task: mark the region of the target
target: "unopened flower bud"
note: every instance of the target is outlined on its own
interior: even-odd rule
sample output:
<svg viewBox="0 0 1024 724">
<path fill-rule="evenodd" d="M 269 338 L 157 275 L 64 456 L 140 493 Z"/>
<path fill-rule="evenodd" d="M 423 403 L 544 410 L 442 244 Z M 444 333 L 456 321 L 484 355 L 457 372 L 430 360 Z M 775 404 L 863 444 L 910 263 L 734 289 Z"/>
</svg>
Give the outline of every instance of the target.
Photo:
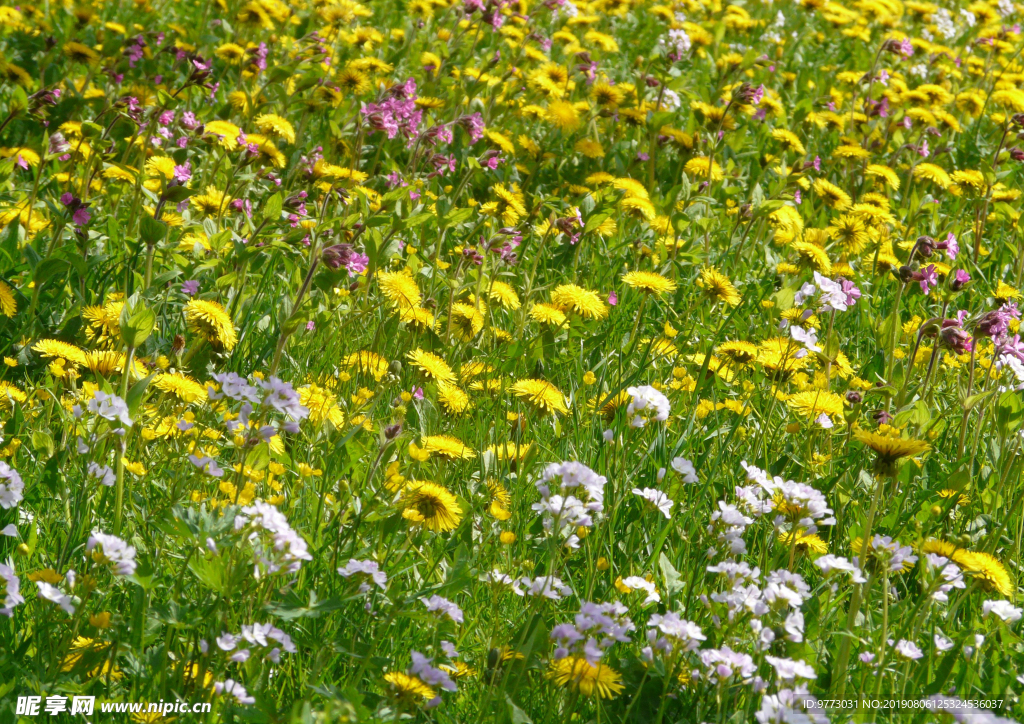
<svg viewBox="0 0 1024 724">
<path fill-rule="evenodd" d="M 333 269 L 337 269 L 348 264 L 354 255 L 354 248 L 350 245 L 345 243 L 341 243 L 324 248 L 321 253 L 321 259 L 325 265 Z"/>
</svg>

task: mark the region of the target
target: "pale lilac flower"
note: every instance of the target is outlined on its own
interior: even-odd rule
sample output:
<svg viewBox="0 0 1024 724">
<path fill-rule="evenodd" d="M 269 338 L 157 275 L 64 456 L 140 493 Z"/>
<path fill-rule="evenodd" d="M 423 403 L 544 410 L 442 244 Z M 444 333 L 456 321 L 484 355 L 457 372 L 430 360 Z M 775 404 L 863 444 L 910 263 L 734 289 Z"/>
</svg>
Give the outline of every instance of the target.
<svg viewBox="0 0 1024 724">
<path fill-rule="evenodd" d="M 538 577 L 532 580 L 527 577 L 523 577 L 512 583 L 513 591 L 520 596 L 541 596 L 556 601 L 573 594 L 572 589 L 563 583 L 560 578 L 552 576 Z"/>
<path fill-rule="evenodd" d="M 660 595 L 657 591 L 655 585 L 651 582 L 638 576 L 630 576 L 622 580 L 623 585 L 633 590 L 641 590 L 645 592 L 646 596 L 643 604 L 656 603 L 661 601 Z"/>
<path fill-rule="evenodd" d="M 87 542 L 86 550 L 91 552 L 98 547 L 103 561 L 110 564 L 118 575 L 125 576 L 134 574 L 137 564 L 135 560 L 136 550 L 119 537 L 96 530 L 92 533 Z"/>
<path fill-rule="evenodd" d="M 862 570 L 844 557 L 827 554 L 815 559 L 814 563 L 826 576 L 836 571 L 850 574 L 851 581 L 855 583 L 865 583 L 866 581 Z"/>
<path fill-rule="evenodd" d="M 983 603 L 982 610 L 983 616 L 994 615 L 1006 623 L 1011 624 L 1021 619 L 1024 614 L 1024 610 L 1014 606 L 1008 601 L 1004 600 L 988 600 Z"/>
<path fill-rule="evenodd" d="M 111 421 L 118 421 L 126 427 L 131 427 L 133 423 L 127 405 L 123 399 L 116 395 L 110 394 L 97 390 L 87 406 L 89 411 Z"/>
<path fill-rule="evenodd" d="M 747 679 L 756 672 L 757 667 L 749 655 L 733 651 L 730 647 L 724 646 L 720 649 L 708 649 L 700 651 L 700 658 L 707 670 L 706 674 L 709 680 L 715 684 L 737 676 L 742 679 Z"/>
<path fill-rule="evenodd" d="M 455 623 L 464 623 L 464 616 L 463 612 L 457 604 L 447 599 L 435 594 L 429 598 L 420 598 L 421 602 L 425 605 L 428 612 L 437 612 L 447 616 Z"/>
<path fill-rule="evenodd" d="M 18 472 L 4 461 L 0 460 L 0 508 L 9 509 L 17 505 L 23 498 L 24 484 Z"/>
<path fill-rule="evenodd" d="M 188 457 L 189 461 L 196 467 L 202 470 L 206 473 L 214 477 L 221 478 L 224 474 L 224 470 L 218 464 L 216 460 L 210 457 L 198 457 L 191 453 Z"/>
<path fill-rule="evenodd" d="M 789 683 L 795 682 L 798 678 L 812 680 L 816 679 L 816 674 L 813 668 L 802 659 L 798 660 L 793 660 L 786 658 L 776 657 L 768 655 L 765 659 L 775 670 L 779 680 Z"/>
<path fill-rule="evenodd" d="M 627 408 L 626 413 L 632 427 L 638 428 L 645 426 L 647 422 L 652 421 L 662 422 L 667 420 L 670 412 L 670 404 L 666 396 L 651 386 L 643 385 L 643 386 L 627 388 L 627 392 L 632 398 Z"/>
<path fill-rule="evenodd" d="M 901 658 L 907 660 L 916 660 L 921 658 L 925 655 L 918 646 L 914 643 L 901 638 L 894 646 L 897 655 Z M 889 645 L 893 645 L 891 639 Z"/>
<path fill-rule="evenodd" d="M 805 685 L 801 685 L 793 689 L 787 688 L 780 689 L 776 694 L 764 696 L 760 709 L 754 714 L 758 724 L 828 724 L 829 720 L 825 708 L 820 706 L 818 700 L 810 694 Z"/>
<path fill-rule="evenodd" d="M 346 565 L 337 569 L 337 573 L 346 579 L 357 574 L 369 576 L 373 583 L 381 589 L 386 589 L 388 579 L 386 573 L 380 570 L 379 565 L 376 561 L 361 561 L 354 559 L 350 559 Z"/>
<path fill-rule="evenodd" d="M 116 481 L 115 471 L 109 466 L 103 465 L 90 461 L 87 467 L 87 471 L 88 477 L 98 480 L 100 484 L 109 487 L 114 485 Z"/>
<path fill-rule="evenodd" d="M 235 517 L 234 526 L 236 531 L 245 529 L 249 531 L 248 539 L 254 543 L 257 563 L 254 573 L 258 578 L 261 565 L 271 574 L 283 570 L 292 574 L 301 568 L 301 561 L 313 560 L 306 542 L 289 524 L 286 517 L 275 506 L 263 501 L 256 501 L 253 505 L 242 508 L 241 513 Z"/>
<path fill-rule="evenodd" d="M 432 659 L 428 658 L 419 652 L 414 650 L 411 652 L 412 664 L 408 671 L 408 673 L 417 677 L 429 686 L 439 686 L 448 691 L 457 691 L 456 685 L 448 673 L 441 669 L 432 666 Z"/>
<path fill-rule="evenodd" d="M 675 457 L 671 462 L 671 467 L 681 476 L 684 483 L 691 484 L 697 484 L 699 480 L 693 463 L 689 460 L 683 457 Z"/>
<path fill-rule="evenodd" d="M 241 705 L 249 705 L 255 703 L 255 698 L 249 695 L 245 688 L 240 683 L 229 678 L 222 682 L 215 682 L 214 687 L 216 693 L 230 695 Z"/>
<path fill-rule="evenodd" d="M 654 508 L 664 515 L 666 519 L 671 519 L 671 510 L 674 503 L 665 493 L 648 487 L 643 489 L 636 488 L 632 489 L 632 493 L 643 498 L 653 505 Z"/>
<path fill-rule="evenodd" d="M 51 584 L 41 581 L 36 581 L 39 597 L 50 601 L 57 604 L 69 615 L 74 615 L 75 608 L 70 597 Z"/>
<path fill-rule="evenodd" d="M 211 377 L 221 385 L 221 391 L 217 392 L 208 386 L 208 396 L 215 400 L 225 396 L 236 401 L 247 401 L 255 404 L 259 402 L 259 398 L 257 388 L 251 385 L 242 377 L 232 372 L 226 373 L 216 373 Z"/>
<path fill-rule="evenodd" d="M 0 614 L 8 617 L 12 616 L 13 608 L 25 602 L 25 598 L 20 594 L 20 581 L 13 568 L 4 564 L 0 564 L 0 578 L 4 583 L 4 589 L 5 597 L 3 602 L 3 606 L 0 610 Z"/>
</svg>

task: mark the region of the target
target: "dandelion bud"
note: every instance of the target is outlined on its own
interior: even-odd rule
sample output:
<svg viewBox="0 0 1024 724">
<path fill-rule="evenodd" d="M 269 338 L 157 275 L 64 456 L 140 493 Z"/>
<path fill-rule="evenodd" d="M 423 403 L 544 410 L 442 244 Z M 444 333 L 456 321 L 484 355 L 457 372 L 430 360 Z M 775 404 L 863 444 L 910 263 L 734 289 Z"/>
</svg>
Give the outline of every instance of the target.
<svg viewBox="0 0 1024 724">
<path fill-rule="evenodd" d="M 185 347 L 185 340 L 184 336 L 179 334 L 175 336 L 173 340 L 171 349 L 172 355 L 180 355 Z"/>
</svg>

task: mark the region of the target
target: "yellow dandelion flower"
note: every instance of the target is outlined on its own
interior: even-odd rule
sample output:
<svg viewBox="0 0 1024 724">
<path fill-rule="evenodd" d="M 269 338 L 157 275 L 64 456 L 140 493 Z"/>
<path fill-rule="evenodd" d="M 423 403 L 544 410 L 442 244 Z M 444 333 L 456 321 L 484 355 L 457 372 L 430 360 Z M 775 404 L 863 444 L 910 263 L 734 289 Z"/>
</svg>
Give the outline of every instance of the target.
<svg viewBox="0 0 1024 724">
<path fill-rule="evenodd" d="M 834 419 L 842 418 L 844 411 L 844 399 L 838 394 L 822 390 L 813 390 L 797 393 L 788 399 L 787 403 L 792 410 L 802 416 L 809 419 L 815 419 L 824 414 Z"/>
<path fill-rule="evenodd" d="M 565 396 L 553 385 L 545 380 L 531 379 L 526 379 L 516 382 L 512 387 L 512 392 L 518 397 L 544 413 L 556 413 L 568 414 L 568 408 Z"/>
<path fill-rule="evenodd" d="M 696 283 L 705 290 L 705 294 L 714 301 L 721 301 L 730 306 L 736 306 L 741 302 L 742 298 L 738 291 L 728 278 L 715 267 L 703 267 Z"/>
<path fill-rule="evenodd" d="M 53 359 L 62 359 L 73 367 L 84 366 L 88 365 L 85 351 L 76 346 L 59 340 L 51 339 L 44 339 L 36 343 L 32 348 L 36 352 L 45 357 Z"/>
<path fill-rule="evenodd" d="M 456 385 L 446 382 L 438 382 L 438 401 L 450 415 L 460 415 L 470 408 L 471 405 L 469 396 L 461 389 Z"/>
<path fill-rule="evenodd" d="M 858 428 L 854 433 L 854 438 L 876 452 L 877 456 L 875 466 L 876 472 L 881 475 L 891 475 L 895 473 L 896 466 L 901 459 L 919 455 L 931 449 L 930 445 L 923 441 L 873 432 Z"/>
<path fill-rule="evenodd" d="M 602 699 L 614 698 L 624 690 L 621 674 L 605 664 L 591 665 L 585 658 L 569 656 L 551 663 L 548 677 L 560 686 L 566 687 L 588 698 L 598 697 Z"/>
<path fill-rule="evenodd" d="M 185 305 L 184 314 L 189 327 L 193 332 L 217 347 L 229 351 L 233 349 L 238 340 L 237 335 L 231 317 L 224 308 L 218 302 L 193 298 Z"/>
<path fill-rule="evenodd" d="M 987 553 L 979 551 L 969 551 L 960 549 L 953 553 L 952 559 L 964 572 L 974 579 L 984 591 L 993 591 L 1007 598 L 1012 597 L 1015 592 L 1015 587 L 1009 573 L 1001 562 L 993 556 Z"/>
<path fill-rule="evenodd" d="M 558 286 L 551 294 L 551 301 L 555 306 L 564 311 L 571 311 L 587 319 L 604 319 L 608 313 L 608 307 L 601 299 L 597 292 L 583 288 L 575 284 L 564 284 Z"/>
<path fill-rule="evenodd" d="M 430 379 L 452 383 L 456 381 L 455 374 L 449 365 L 440 357 L 431 353 L 418 348 L 407 354 L 407 357 L 413 366 L 421 370 Z"/>
<path fill-rule="evenodd" d="M 458 526 L 463 516 L 463 512 L 456 498 L 445 488 L 432 482 L 412 481 L 404 492 L 402 502 L 404 506 L 403 517 L 411 522 L 436 533 L 451 531 Z"/>
<path fill-rule="evenodd" d="M 429 454 L 436 454 L 448 460 L 468 460 L 476 457 L 476 453 L 459 439 L 450 435 L 422 436 L 421 443 L 421 448 Z"/>
<path fill-rule="evenodd" d="M 409 268 L 393 272 L 380 271 L 377 275 L 377 281 L 382 293 L 399 310 L 416 308 L 420 306 L 422 299 L 421 292 Z"/>
<path fill-rule="evenodd" d="M 722 170 L 718 163 L 706 157 L 696 157 L 689 160 L 684 167 L 684 171 L 693 178 L 714 181 L 719 181 L 723 179 L 724 175 Z"/>
<path fill-rule="evenodd" d="M 640 290 L 648 294 L 661 296 L 667 293 L 671 293 L 675 291 L 677 287 L 675 282 L 659 274 L 650 272 L 638 271 L 627 272 L 621 279 L 626 285 Z"/>
<path fill-rule="evenodd" d="M 190 403 L 200 400 L 205 400 L 207 396 L 206 388 L 192 377 L 178 373 L 157 375 L 152 382 L 154 387 L 176 397 L 183 402 Z"/>
<path fill-rule="evenodd" d="M 2 281 L 0 281 L 0 313 L 9 318 L 13 318 L 17 310 L 17 302 L 12 288 Z"/>
<path fill-rule="evenodd" d="M 256 117 L 255 122 L 258 129 L 263 133 L 269 136 L 282 139 L 290 144 L 294 144 L 296 138 L 294 129 L 291 123 L 286 119 L 276 114 L 262 114 Z"/>
<path fill-rule="evenodd" d="M 894 170 L 887 166 L 880 164 L 869 164 L 865 169 L 865 174 L 872 177 L 880 178 L 893 190 L 899 190 L 900 186 L 900 179 Z"/>
<path fill-rule="evenodd" d="M 401 672 L 389 672 L 383 677 L 397 698 L 409 701 L 421 700 L 430 701 L 436 697 L 436 692 L 418 678 Z"/>
<path fill-rule="evenodd" d="M 827 205 L 839 211 L 844 210 L 850 206 L 852 201 L 849 195 L 837 186 L 822 178 L 817 178 L 812 186 L 815 194 L 821 197 Z"/>
<path fill-rule="evenodd" d="M 568 133 L 577 129 L 581 122 L 578 110 L 574 104 L 570 102 L 561 100 L 554 100 L 549 103 L 545 113 L 546 120 L 564 132 Z"/>
</svg>

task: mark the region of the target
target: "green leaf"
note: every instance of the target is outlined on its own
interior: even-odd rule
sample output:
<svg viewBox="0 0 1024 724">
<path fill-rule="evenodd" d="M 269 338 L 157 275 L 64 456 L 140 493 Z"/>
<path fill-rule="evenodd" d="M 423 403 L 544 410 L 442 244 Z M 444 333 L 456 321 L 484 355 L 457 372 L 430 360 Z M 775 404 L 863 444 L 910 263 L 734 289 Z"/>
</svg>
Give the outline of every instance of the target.
<svg viewBox="0 0 1024 724">
<path fill-rule="evenodd" d="M 509 716 L 511 724 L 533 724 L 532 719 L 520 708 L 514 703 L 507 693 L 505 697 L 509 712 Z"/>
<path fill-rule="evenodd" d="M 663 551 L 659 558 L 659 565 L 665 580 L 666 588 L 671 595 L 680 591 L 684 586 L 683 582 L 679 573 L 674 567 Z"/>
<path fill-rule="evenodd" d="M 103 126 L 90 121 L 84 121 L 81 125 L 81 133 L 84 138 L 97 138 L 103 135 Z"/>
<path fill-rule="evenodd" d="M 223 593 L 225 586 L 225 579 L 223 565 L 219 557 L 208 560 L 203 557 L 193 557 L 188 566 L 191 571 L 195 574 L 199 581 L 212 590 L 217 593 Z"/>
<path fill-rule="evenodd" d="M 35 269 L 33 279 L 37 285 L 42 285 L 52 277 L 64 271 L 70 267 L 70 263 L 64 259 L 54 258 L 50 258 L 39 264 Z"/>
<path fill-rule="evenodd" d="M 764 192 L 760 185 L 761 184 L 755 184 L 751 196 L 751 205 L 753 209 L 757 209 L 764 203 L 765 197 Z"/>
<path fill-rule="evenodd" d="M 189 198 L 196 193 L 196 190 L 183 186 L 174 186 L 166 190 L 164 197 L 169 203 L 177 204 Z"/>
<path fill-rule="evenodd" d="M 149 384 L 155 377 L 159 373 L 154 373 L 135 383 L 128 391 L 126 402 L 131 415 L 135 415 L 140 407 L 146 390 Z"/>
<path fill-rule="evenodd" d="M 279 191 L 268 199 L 262 213 L 262 220 L 269 222 L 273 222 L 279 218 L 283 208 L 283 199 L 282 195 Z"/>
<path fill-rule="evenodd" d="M 53 438 L 45 431 L 38 430 L 32 432 L 31 439 L 33 449 L 37 452 L 41 452 L 45 451 L 48 458 L 53 456 L 55 448 Z"/>
<path fill-rule="evenodd" d="M 156 314 L 146 306 L 136 294 L 125 303 L 120 316 L 121 336 L 126 345 L 133 348 L 137 348 L 151 335 L 156 323 Z"/>
<path fill-rule="evenodd" d="M 405 219 L 399 221 L 395 223 L 396 228 L 406 229 L 416 228 L 436 217 L 432 212 L 423 212 L 411 216 Z"/>
<path fill-rule="evenodd" d="M 979 404 L 990 397 L 995 394 L 995 390 L 972 395 L 965 400 L 963 404 L 965 411 L 971 411 Z"/>
<path fill-rule="evenodd" d="M 157 95 L 160 105 L 165 108 L 175 108 L 178 104 L 178 99 L 176 98 L 166 91 L 162 89 L 157 89 Z"/>
<path fill-rule="evenodd" d="M 592 231 L 602 224 L 606 220 L 609 218 L 609 214 L 605 213 L 600 213 L 592 216 L 587 219 L 583 232 L 588 233 Z"/>
<path fill-rule="evenodd" d="M 466 207 L 454 209 L 443 217 L 443 226 L 451 226 L 462 223 L 470 219 L 474 212 L 472 208 Z"/>
<path fill-rule="evenodd" d="M 140 222 L 140 239 L 148 245 L 155 245 L 163 239 L 167 230 L 167 225 L 163 222 L 147 216 L 142 218 Z"/>
<path fill-rule="evenodd" d="M 27 95 L 24 89 L 19 85 L 15 87 L 9 102 L 11 115 L 16 115 L 16 111 L 24 110 L 27 109 L 28 103 Z"/>
<path fill-rule="evenodd" d="M 1016 391 L 1010 390 L 1001 395 L 995 405 L 995 415 L 997 428 L 1001 436 L 1005 438 L 1019 429 L 1024 421 L 1024 405 L 1021 401 L 1020 396 Z"/>
</svg>

